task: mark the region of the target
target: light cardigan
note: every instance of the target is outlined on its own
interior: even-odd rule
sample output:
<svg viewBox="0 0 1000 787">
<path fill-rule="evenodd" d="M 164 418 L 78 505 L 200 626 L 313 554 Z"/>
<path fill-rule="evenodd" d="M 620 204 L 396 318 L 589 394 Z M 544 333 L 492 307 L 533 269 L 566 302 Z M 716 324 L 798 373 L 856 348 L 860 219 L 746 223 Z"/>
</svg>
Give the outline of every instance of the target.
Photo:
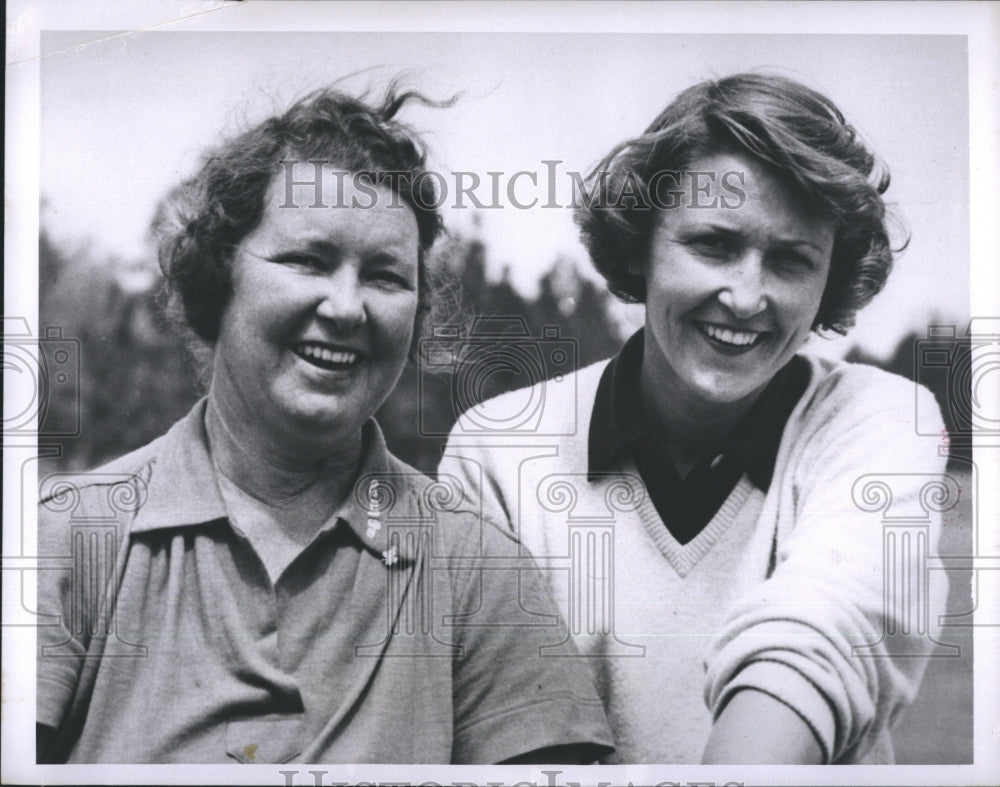
<svg viewBox="0 0 1000 787">
<path fill-rule="evenodd" d="M 699 763 L 713 722 L 732 694 L 745 687 L 761 690 L 790 706 L 814 730 L 826 762 L 893 762 L 889 726 L 915 694 L 933 646 L 933 629 L 947 590 L 941 572 L 927 571 L 921 560 L 936 552 L 942 511 L 954 503 L 938 499 L 946 460 L 938 452 L 940 437 L 916 434 L 916 411 L 941 419 L 939 408 L 928 390 L 874 368 L 808 357 L 811 381 L 785 426 L 768 493 L 754 487 L 745 474 L 705 529 L 686 545 L 679 544 L 659 518 L 630 459 L 611 472 L 588 482 L 588 437 L 597 384 L 608 362 L 492 400 L 461 417 L 450 435 L 438 475 L 458 478 L 487 514 L 507 523 L 543 566 L 579 649 L 589 660 L 613 729 L 616 751 L 607 762 Z"/>
</svg>

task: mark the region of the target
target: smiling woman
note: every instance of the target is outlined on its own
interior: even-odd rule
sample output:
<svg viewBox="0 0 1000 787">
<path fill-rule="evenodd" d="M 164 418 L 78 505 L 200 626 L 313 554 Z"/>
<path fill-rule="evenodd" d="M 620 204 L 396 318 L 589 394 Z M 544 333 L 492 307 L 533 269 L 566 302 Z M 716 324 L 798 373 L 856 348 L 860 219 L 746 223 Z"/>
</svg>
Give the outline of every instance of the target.
<svg viewBox="0 0 1000 787">
<path fill-rule="evenodd" d="M 675 450 L 694 444 L 694 459 L 706 442 L 721 441 L 744 416 L 770 381 L 793 357 L 812 330 L 827 281 L 834 238 L 832 222 L 810 216 L 792 199 L 781 182 L 750 157 L 725 155 L 701 159 L 693 166 L 704 172 L 739 172 L 745 197 L 739 209 L 694 207 L 692 199 L 661 213 L 654 226 L 643 274 L 646 283 L 647 335 L 640 383 L 644 409 L 661 431 L 672 434 Z M 717 179 L 708 186 L 715 196 Z"/>
<path fill-rule="evenodd" d="M 457 490 L 438 485 L 390 455 L 373 414 L 392 391 L 409 357 L 431 298 L 425 257 L 442 227 L 418 138 L 394 117 L 417 94 L 390 92 L 376 108 L 327 88 L 208 152 L 198 173 L 171 193 L 156 222 L 164 277 L 187 327 L 210 352 L 208 395 L 166 435 L 103 468 L 44 490 L 38 518 L 41 555 L 78 554 L 80 522 L 104 522 L 114 530 L 89 574 L 48 572 L 39 585 L 39 611 L 59 623 L 39 631 L 37 741 L 39 762 L 185 763 L 590 761 L 611 749 L 608 728 L 590 677 L 577 660 L 544 658 L 544 645 L 558 645 L 566 636 L 543 581 L 522 547 L 472 509 Z M 337 177 L 299 186 L 282 177 L 293 162 L 324 162 Z"/>
<path fill-rule="evenodd" d="M 563 555 L 578 539 L 579 520 L 610 522 L 606 550 L 572 572 L 548 574 L 564 614 L 575 626 L 574 637 L 591 662 L 616 740 L 609 762 L 849 763 L 893 761 L 890 725 L 915 694 L 934 641 L 926 621 L 942 608 L 940 577 L 920 574 L 918 550 L 893 553 L 856 487 L 873 473 L 890 484 L 893 510 L 920 512 L 931 554 L 939 536 L 940 512 L 925 504 L 930 490 L 941 490 L 945 458 L 915 430 L 916 410 L 939 413 L 929 391 L 875 369 L 825 361 L 804 349 L 812 332 L 848 330 L 856 313 L 880 291 L 893 264 L 883 201 L 889 178 L 832 102 L 802 84 L 774 75 L 741 74 L 687 88 L 638 136 L 614 148 L 591 175 L 592 198 L 577 208 L 577 220 L 594 265 L 621 299 L 645 304 L 645 323 L 614 359 L 581 370 L 557 387 L 536 386 L 551 419 L 545 435 L 482 436 L 462 417 L 449 437 L 441 472 L 465 479 L 539 558 Z M 574 508 L 553 505 L 543 492 L 555 477 L 574 478 Z M 914 627 L 915 609 L 927 616 Z"/>
<path fill-rule="evenodd" d="M 403 369 L 412 342 L 418 309 L 419 233 L 413 210 L 398 202 L 388 188 L 378 188 L 378 201 L 370 207 L 320 209 L 282 207 L 285 199 L 280 181 L 268 188 L 261 223 L 240 242 L 233 255 L 233 297 L 221 320 L 212 373 L 212 397 L 225 409 L 243 408 L 253 416 L 254 429 L 264 429 L 285 443 L 294 455 L 301 457 L 311 444 L 322 454 L 332 446 L 353 450 L 350 440 L 359 438 L 361 427 L 390 393 Z M 335 180 L 324 180 L 324 189 L 335 190 Z M 348 197 L 357 189 L 347 184 Z"/>
</svg>

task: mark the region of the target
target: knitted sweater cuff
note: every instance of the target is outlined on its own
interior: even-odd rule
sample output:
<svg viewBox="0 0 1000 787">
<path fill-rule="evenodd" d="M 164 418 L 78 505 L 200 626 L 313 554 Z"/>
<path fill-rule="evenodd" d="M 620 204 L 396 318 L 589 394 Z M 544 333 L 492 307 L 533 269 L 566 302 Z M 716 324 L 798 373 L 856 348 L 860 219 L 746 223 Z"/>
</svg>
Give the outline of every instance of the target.
<svg viewBox="0 0 1000 787">
<path fill-rule="evenodd" d="M 743 689 L 754 689 L 767 694 L 791 708 L 810 727 L 822 750 L 824 763 L 829 763 L 835 749 L 836 729 L 835 715 L 827 699 L 810 681 L 792 667 L 776 661 L 756 661 L 747 665 L 730 681 L 719 695 L 712 710 L 714 717 L 718 715 L 735 693 Z"/>
</svg>

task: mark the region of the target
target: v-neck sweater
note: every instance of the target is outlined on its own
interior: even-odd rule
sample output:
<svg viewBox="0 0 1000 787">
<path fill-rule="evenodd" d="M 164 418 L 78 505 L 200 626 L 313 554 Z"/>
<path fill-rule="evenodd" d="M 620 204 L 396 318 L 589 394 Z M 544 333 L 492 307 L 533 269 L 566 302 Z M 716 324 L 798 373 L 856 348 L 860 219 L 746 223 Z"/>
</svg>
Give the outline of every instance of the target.
<svg viewBox="0 0 1000 787">
<path fill-rule="evenodd" d="M 933 644 L 933 628 L 947 589 L 940 572 L 928 571 L 919 561 L 937 547 L 941 511 L 955 504 L 956 487 L 942 480 L 939 409 L 929 391 L 878 369 L 806 356 L 810 367 L 810 382 L 786 423 L 768 492 L 754 486 L 745 473 L 708 524 L 690 542 L 680 545 L 660 518 L 628 456 L 606 473 L 588 476 L 588 436 L 597 387 L 607 361 L 486 403 L 495 425 L 505 411 L 519 414 L 508 429 L 486 429 L 473 412 L 460 418 L 450 436 L 438 475 L 459 479 L 485 515 L 504 521 L 547 570 L 548 579 L 578 646 L 591 665 L 612 726 L 616 749 L 607 762 L 699 763 L 713 721 L 732 695 L 745 687 L 763 691 L 792 708 L 813 729 L 827 762 L 892 762 L 891 723 L 916 692 Z M 902 534 L 906 527 L 909 550 L 892 551 Z M 523 414 L 525 400 L 539 407 L 532 420 Z M 933 490 L 945 489 L 944 502 L 933 499 Z M 894 581 L 908 576 L 912 583 L 896 587 Z"/>
<path fill-rule="evenodd" d="M 777 372 L 760 393 L 725 441 L 692 465 L 683 475 L 677 471 L 666 445 L 657 439 L 658 430 L 645 412 L 640 391 L 646 329 L 639 329 L 605 368 L 598 385 L 588 435 L 588 471 L 594 473 L 609 470 L 622 453 L 631 458 L 660 517 L 676 540 L 682 543 L 691 541 L 711 520 L 745 473 L 755 486 L 766 492 L 769 488 L 782 433 L 789 416 L 808 384 L 810 368 L 803 356 L 795 356 Z"/>
</svg>

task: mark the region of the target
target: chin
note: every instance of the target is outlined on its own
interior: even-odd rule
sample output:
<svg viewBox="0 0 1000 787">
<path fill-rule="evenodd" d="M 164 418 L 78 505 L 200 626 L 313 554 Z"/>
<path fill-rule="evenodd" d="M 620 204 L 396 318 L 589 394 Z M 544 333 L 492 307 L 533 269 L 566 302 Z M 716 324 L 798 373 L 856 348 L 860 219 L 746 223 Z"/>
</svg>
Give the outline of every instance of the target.
<svg viewBox="0 0 1000 787">
<path fill-rule="evenodd" d="M 766 381 L 756 385 L 750 383 L 745 376 L 735 377 L 728 376 L 722 377 L 714 376 L 708 379 L 703 379 L 695 382 L 691 387 L 705 404 L 727 405 L 735 404 L 755 395 L 766 386 Z"/>
<path fill-rule="evenodd" d="M 290 423 L 297 431 L 311 439 L 320 439 L 330 436 L 344 436 L 359 430 L 366 419 L 350 418 L 345 413 L 346 409 L 343 402 L 331 402 L 327 400 L 314 401 L 299 399 L 282 408 L 285 421 Z"/>
</svg>

